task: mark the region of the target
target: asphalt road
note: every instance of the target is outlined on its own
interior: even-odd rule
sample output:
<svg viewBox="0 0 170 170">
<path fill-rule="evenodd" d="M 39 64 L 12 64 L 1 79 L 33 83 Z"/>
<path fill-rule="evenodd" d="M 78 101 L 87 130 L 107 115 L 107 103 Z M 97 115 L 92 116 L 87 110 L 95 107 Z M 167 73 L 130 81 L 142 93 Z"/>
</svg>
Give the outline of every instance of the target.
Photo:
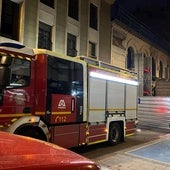
<svg viewBox="0 0 170 170">
<path fill-rule="evenodd" d="M 101 162 L 108 166 L 108 167 L 112 167 L 112 165 L 116 163 L 118 166 L 122 166 L 122 163 L 120 159 L 125 159 L 123 160 L 123 164 L 127 161 L 125 160 L 130 158 L 124 153 L 126 153 L 134 149 L 139 148 L 147 144 L 165 137 L 165 136 L 169 134 L 169 130 L 153 129 L 148 129 L 138 128 L 136 134 L 132 136 L 126 137 L 125 142 L 122 143 L 115 146 L 110 146 L 106 143 L 102 143 L 89 146 L 82 148 L 77 148 L 72 150 L 88 158 L 97 162 Z M 131 170 L 132 169 L 132 165 L 129 169 L 127 167 L 127 164 L 126 166 L 122 168 L 118 167 L 117 169 L 125 169 Z M 138 161 L 134 160 L 135 164 L 139 162 Z M 144 163 L 146 165 L 147 165 L 145 161 Z M 154 165 L 151 165 L 151 169 L 152 167 Z M 136 165 L 134 166 L 138 166 L 140 165 Z M 115 162 L 112 161 L 115 160 Z M 117 165 L 113 166 L 115 167 Z M 118 157 L 115 156 L 117 155 Z M 143 168 L 142 166 L 141 169 Z"/>
<path fill-rule="evenodd" d="M 106 155 L 110 153 L 117 152 L 121 152 L 123 149 L 123 153 L 125 149 L 127 149 L 139 146 L 142 144 L 158 139 L 162 136 L 166 134 L 168 132 L 160 129 L 155 130 L 151 129 L 151 130 L 145 128 L 145 129 L 138 128 L 135 135 L 131 136 L 125 138 L 125 142 L 123 142 L 115 146 L 110 146 L 106 143 L 108 142 L 102 143 L 101 143 L 84 147 L 80 148 L 74 148 L 72 149 L 73 151 L 82 155 L 90 159 L 96 159 L 102 156 Z"/>
</svg>

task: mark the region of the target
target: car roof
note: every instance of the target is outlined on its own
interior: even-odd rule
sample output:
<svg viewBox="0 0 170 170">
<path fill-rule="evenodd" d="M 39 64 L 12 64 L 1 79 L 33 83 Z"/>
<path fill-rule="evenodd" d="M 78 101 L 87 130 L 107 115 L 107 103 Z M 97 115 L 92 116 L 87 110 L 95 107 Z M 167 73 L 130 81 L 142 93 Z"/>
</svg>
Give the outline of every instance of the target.
<svg viewBox="0 0 170 170">
<path fill-rule="evenodd" d="M 90 169 L 97 170 L 99 169 L 98 165 L 92 161 L 84 157 L 69 150 L 47 142 L 37 140 L 32 138 L 15 135 L 0 131 L 0 155 L 1 153 L 0 160 L 0 169 L 9 169 L 16 170 L 14 169 L 21 170 L 19 169 L 29 170 L 40 169 L 44 170 L 46 169 L 50 170 L 57 169 L 68 170 L 66 169 L 72 170 L 76 170 L 80 169 L 83 170 L 87 169 L 86 170 Z"/>
</svg>

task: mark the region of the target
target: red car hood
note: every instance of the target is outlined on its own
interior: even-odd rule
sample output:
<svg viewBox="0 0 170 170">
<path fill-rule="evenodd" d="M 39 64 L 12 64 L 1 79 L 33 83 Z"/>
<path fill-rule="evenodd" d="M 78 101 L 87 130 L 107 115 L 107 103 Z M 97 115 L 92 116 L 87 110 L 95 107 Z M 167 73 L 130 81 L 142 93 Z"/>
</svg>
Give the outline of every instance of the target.
<svg viewBox="0 0 170 170">
<path fill-rule="evenodd" d="M 99 167 L 93 162 L 73 152 L 55 145 L 49 143 L 26 137 L 10 134 L 4 132 L 0 132 L 0 169 L 5 169 L 18 170 L 22 169 L 27 170 L 41 169 L 42 170 L 52 170 L 56 169 L 69 170 L 99 170 Z"/>
</svg>

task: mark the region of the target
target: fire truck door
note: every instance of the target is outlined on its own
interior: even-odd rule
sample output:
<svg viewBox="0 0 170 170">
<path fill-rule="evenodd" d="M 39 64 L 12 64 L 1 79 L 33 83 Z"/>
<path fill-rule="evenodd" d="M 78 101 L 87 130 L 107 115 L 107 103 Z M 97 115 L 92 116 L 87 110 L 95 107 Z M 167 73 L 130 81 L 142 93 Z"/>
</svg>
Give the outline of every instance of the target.
<svg viewBox="0 0 170 170">
<path fill-rule="evenodd" d="M 82 64 L 67 60 L 51 56 L 48 56 L 47 67 L 47 89 L 46 110 L 46 119 L 50 124 L 67 123 L 81 122 L 83 119 L 82 108 L 83 110 L 83 66 Z"/>
<path fill-rule="evenodd" d="M 51 103 L 51 109 L 50 118 L 49 120 L 51 124 L 57 124 L 66 123 L 75 122 L 76 120 L 76 97 L 70 95 L 56 94 L 52 94 L 51 97 L 52 98 Z"/>
</svg>

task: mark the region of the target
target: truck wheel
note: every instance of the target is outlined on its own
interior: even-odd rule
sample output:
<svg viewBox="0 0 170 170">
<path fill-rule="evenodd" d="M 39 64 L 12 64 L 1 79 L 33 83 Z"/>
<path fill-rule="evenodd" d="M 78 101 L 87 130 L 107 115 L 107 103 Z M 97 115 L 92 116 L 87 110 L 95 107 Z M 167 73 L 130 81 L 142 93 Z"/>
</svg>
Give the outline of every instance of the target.
<svg viewBox="0 0 170 170">
<path fill-rule="evenodd" d="M 36 139 L 40 139 L 41 140 L 46 141 L 46 138 L 42 131 L 37 127 L 27 126 L 20 128 L 15 131 L 15 135 L 16 134 L 24 136 L 31 137 Z"/>
<path fill-rule="evenodd" d="M 122 136 L 122 131 L 120 125 L 117 123 L 113 123 L 110 125 L 109 134 L 109 140 L 108 141 L 110 145 L 115 145 L 119 143 L 120 143 Z"/>
</svg>

